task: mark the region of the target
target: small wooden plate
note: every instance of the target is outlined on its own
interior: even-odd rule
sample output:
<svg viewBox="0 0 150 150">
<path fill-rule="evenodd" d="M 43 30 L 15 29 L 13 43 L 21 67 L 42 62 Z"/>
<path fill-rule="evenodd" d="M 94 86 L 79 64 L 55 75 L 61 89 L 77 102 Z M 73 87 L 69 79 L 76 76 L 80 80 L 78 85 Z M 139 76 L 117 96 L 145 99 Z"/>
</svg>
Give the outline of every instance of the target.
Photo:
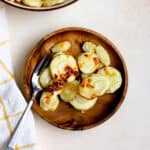
<svg viewBox="0 0 150 150">
<path fill-rule="evenodd" d="M 70 52 L 73 55 L 78 55 L 81 51 L 81 44 L 85 41 L 91 41 L 97 44 L 101 44 L 106 48 L 110 55 L 111 59 L 111 65 L 117 68 L 121 72 L 123 79 L 123 83 L 120 89 L 116 93 L 112 94 L 108 94 L 104 96 L 99 97 L 96 105 L 90 110 L 83 113 L 80 112 L 71 107 L 70 105 L 61 101 L 58 109 L 54 112 L 47 112 L 42 110 L 39 105 L 39 100 L 38 95 L 33 105 L 33 110 L 40 116 L 45 120 L 57 127 L 64 129 L 73 130 L 82 130 L 91 128 L 103 123 L 113 115 L 117 111 L 124 100 L 126 95 L 128 84 L 128 75 L 126 66 L 123 58 L 115 46 L 106 38 L 102 35 L 94 31 L 88 29 L 75 27 L 68 27 L 70 28 L 65 28 L 51 33 L 43 38 L 36 46 L 33 50 L 27 62 L 25 70 L 24 79 L 24 92 L 27 100 L 29 100 L 31 93 L 31 88 L 30 83 L 32 74 L 35 67 L 45 54 L 51 54 L 50 49 L 57 43 L 62 41 L 69 40 L 72 44 L 72 48 Z"/>
</svg>

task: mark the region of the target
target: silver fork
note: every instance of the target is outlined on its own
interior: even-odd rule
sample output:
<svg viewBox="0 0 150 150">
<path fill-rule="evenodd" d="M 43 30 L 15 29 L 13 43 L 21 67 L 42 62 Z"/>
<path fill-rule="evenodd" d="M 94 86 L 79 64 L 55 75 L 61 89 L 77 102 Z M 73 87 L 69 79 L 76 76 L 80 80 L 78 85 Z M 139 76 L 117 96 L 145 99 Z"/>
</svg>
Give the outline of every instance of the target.
<svg viewBox="0 0 150 150">
<path fill-rule="evenodd" d="M 37 93 L 41 91 L 42 89 L 39 83 L 38 78 L 39 80 L 39 75 L 41 71 L 41 69 L 45 68 L 48 64 L 50 59 L 49 55 L 46 55 L 36 67 L 32 75 L 31 85 L 32 87 L 32 94 L 29 102 L 24 111 L 24 112 L 21 117 L 15 129 L 14 130 L 14 131 L 8 143 L 6 150 L 14 150 L 17 143 L 16 143 L 19 136 L 23 127 L 24 122 L 27 115 L 33 104 L 35 97 L 37 94 Z"/>
</svg>

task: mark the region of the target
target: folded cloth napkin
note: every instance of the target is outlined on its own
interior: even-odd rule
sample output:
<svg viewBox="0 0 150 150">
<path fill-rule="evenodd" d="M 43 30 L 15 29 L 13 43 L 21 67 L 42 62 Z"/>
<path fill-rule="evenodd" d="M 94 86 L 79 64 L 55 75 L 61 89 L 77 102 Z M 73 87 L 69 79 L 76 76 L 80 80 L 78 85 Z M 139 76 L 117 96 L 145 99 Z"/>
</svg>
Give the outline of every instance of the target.
<svg viewBox="0 0 150 150">
<path fill-rule="evenodd" d="M 10 48 L 8 34 L 8 30 L 4 6 L 0 3 L 0 150 L 5 150 L 6 148 L 7 143 L 19 119 L 25 108 L 26 104 L 25 100 L 17 86 L 15 82 L 10 56 Z M 17 141 L 17 142 L 16 146 L 14 150 L 37 150 L 38 148 L 36 142 L 35 144 L 36 137 L 34 123 L 33 117 L 31 112 L 30 112 L 27 117 L 25 122 L 24 127 Z"/>
</svg>

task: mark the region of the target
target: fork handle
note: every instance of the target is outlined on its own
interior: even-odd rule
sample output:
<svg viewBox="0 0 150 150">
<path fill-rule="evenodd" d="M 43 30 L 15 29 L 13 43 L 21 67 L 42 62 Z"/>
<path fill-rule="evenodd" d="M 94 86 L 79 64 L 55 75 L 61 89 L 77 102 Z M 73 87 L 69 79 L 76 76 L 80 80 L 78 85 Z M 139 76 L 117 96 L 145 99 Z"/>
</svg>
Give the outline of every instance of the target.
<svg viewBox="0 0 150 150">
<path fill-rule="evenodd" d="M 35 96 L 37 93 L 38 92 L 34 92 L 31 97 L 31 98 L 24 111 L 20 119 L 17 124 L 16 128 L 15 128 L 11 137 L 8 144 L 7 149 L 9 150 L 10 149 L 14 149 L 16 145 L 17 140 L 19 136 L 20 135 L 22 135 L 20 133 L 23 127 L 24 122 L 27 116 L 29 111 L 31 108 L 32 107 Z"/>
</svg>

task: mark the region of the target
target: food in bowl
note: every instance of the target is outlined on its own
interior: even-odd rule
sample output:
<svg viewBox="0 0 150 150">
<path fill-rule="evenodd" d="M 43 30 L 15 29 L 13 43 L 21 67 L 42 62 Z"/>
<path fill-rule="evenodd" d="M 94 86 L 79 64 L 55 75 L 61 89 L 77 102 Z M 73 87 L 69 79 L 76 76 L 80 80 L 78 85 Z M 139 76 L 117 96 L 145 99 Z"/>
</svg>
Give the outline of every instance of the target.
<svg viewBox="0 0 150 150">
<path fill-rule="evenodd" d="M 32 52 L 27 61 L 24 74 L 24 79 L 23 86 L 25 96 L 27 101 L 29 100 L 32 93 L 31 79 L 35 68 L 45 55 L 50 55 L 49 63 L 46 67 L 41 70 L 41 74 L 49 75 L 45 83 L 49 85 L 44 85 L 43 90 L 37 94 L 33 105 L 33 109 L 38 115 L 49 123 L 55 126 L 63 129 L 72 130 L 83 130 L 87 129 L 92 128 L 103 123 L 116 113 L 125 99 L 127 91 L 128 85 L 128 74 L 126 65 L 124 60 L 122 56 L 114 44 L 109 40 L 101 34 L 96 32 L 89 29 L 76 27 L 71 27 L 67 28 L 64 28 L 53 32 L 43 37 L 41 41 L 32 49 Z M 67 66 L 67 72 L 69 71 L 69 74 L 75 73 L 76 78 L 71 81 L 61 82 L 55 82 L 51 73 L 50 64 L 54 58 L 62 55 L 67 55 L 71 56 L 75 59 L 78 69 L 78 74 L 76 77 L 76 71 L 74 72 L 70 71 Z M 94 61 L 99 64 L 98 69 L 91 73 L 84 73 L 80 70 L 78 60 L 80 56 L 84 53 L 88 53 L 90 52 L 96 54 L 96 59 L 98 56 L 98 61 Z M 43 103 L 47 108 L 43 109 L 41 106 L 41 97 L 44 92 L 48 92 L 50 96 L 52 89 L 55 89 L 55 95 L 52 95 L 52 99 L 50 105 Z M 88 95 L 87 92 L 88 88 L 95 86 L 95 85 L 94 81 L 98 79 L 94 77 L 99 73 L 102 77 L 98 80 L 102 80 L 105 84 L 102 84 L 105 88 L 103 92 L 102 87 L 100 87 L 100 92 L 95 89 Z M 86 86 L 86 89 L 81 87 L 81 92 L 79 92 L 79 87 L 83 82 Z M 111 85 L 107 91 L 103 94 L 107 86 L 108 81 Z M 120 73 L 113 73 L 111 67 L 117 70 Z M 87 81 L 91 83 L 86 85 L 84 80 L 91 78 L 93 78 Z M 102 95 L 100 96 L 94 96 L 92 92 L 96 92 L 96 95 Z M 107 59 L 106 58 L 100 61 L 103 57 L 103 55 L 107 57 Z M 120 80 L 117 76 L 121 76 L 121 81 L 117 81 Z M 103 53 L 98 54 L 98 51 L 102 51 Z M 46 69 L 47 67 L 47 71 L 43 71 Z M 108 60 L 106 62 L 103 60 Z M 97 84 L 96 86 L 101 86 Z M 121 83 L 121 87 L 117 88 L 119 87 Z M 98 50 L 95 49 L 98 47 Z M 105 72 L 105 75 L 102 73 Z M 54 110 L 53 108 L 54 103 Z"/>
<path fill-rule="evenodd" d="M 31 7 L 46 7 L 53 6 L 59 4 L 60 4 L 66 1 L 67 0 L 10 0 L 10 1 L 23 4 Z"/>
<path fill-rule="evenodd" d="M 81 46 L 82 52 L 76 57 L 70 54 L 69 51 L 72 47 L 71 42 L 67 41 L 63 41 L 54 45 L 50 50 L 52 54 L 52 58 L 48 66 L 42 70 L 39 79 L 40 84 L 43 88 L 43 92 L 40 99 L 40 107 L 45 111 L 56 111 L 59 105 L 59 102 L 62 101 L 72 106 L 75 110 L 80 111 L 86 111 L 93 108 L 97 101 L 98 101 L 98 97 L 104 96 L 106 94 L 112 94 L 116 92 L 121 86 L 123 81 L 122 76 L 119 70 L 111 66 L 111 59 L 106 49 L 101 45 L 97 45 L 94 43 L 89 41 L 85 41 Z"/>
</svg>

